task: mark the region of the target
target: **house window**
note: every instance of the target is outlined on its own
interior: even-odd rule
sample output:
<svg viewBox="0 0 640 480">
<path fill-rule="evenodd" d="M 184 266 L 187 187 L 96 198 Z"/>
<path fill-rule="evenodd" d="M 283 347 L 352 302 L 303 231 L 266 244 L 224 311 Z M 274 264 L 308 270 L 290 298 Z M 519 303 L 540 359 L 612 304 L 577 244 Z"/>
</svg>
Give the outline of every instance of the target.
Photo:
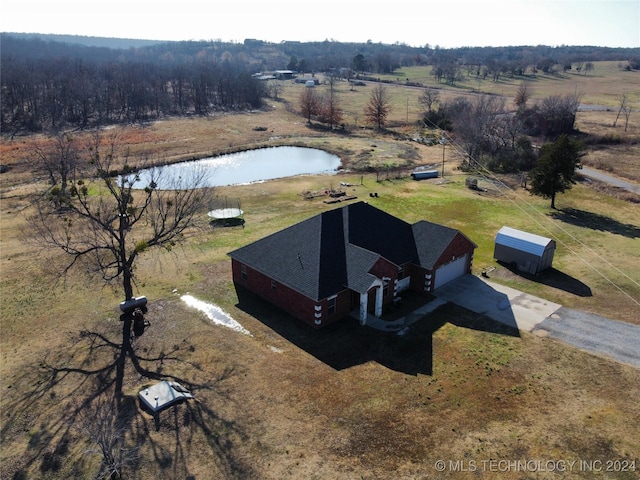
<svg viewBox="0 0 640 480">
<path fill-rule="evenodd" d="M 273 280 L 271 280 L 271 289 L 274 290 L 276 289 L 276 282 Z"/>
<path fill-rule="evenodd" d="M 328 299 L 328 309 L 327 307 L 328 314 L 334 314 L 336 311 L 336 298 L 335 296 Z"/>
<path fill-rule="evenodd" d="M 387 281 L 384 282 L 383 291 L 383 296 L 385 297 L 389 295 L 389 290 L 390 292 L 389 286 L 389 282 Z"/>
<path fill-rule="evenodd" d="M 248 279 L 247 278 L 247 269 L 245 265 L 241 265 L 241 278 L 244 280 Z"/>
</svg>

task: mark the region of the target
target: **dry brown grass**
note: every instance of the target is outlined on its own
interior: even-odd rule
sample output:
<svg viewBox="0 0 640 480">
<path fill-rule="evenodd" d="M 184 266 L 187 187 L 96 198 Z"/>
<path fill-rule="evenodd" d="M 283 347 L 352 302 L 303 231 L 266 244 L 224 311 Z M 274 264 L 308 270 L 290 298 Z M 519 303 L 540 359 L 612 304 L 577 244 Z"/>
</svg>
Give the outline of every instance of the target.
<svg viewBox="0 0 640 480">
<path fill-rule="evenodd" d="M 450 305 L 417 323 L 405 337 L 387 336 L 346 321 L 322 332 L 311 331 L 274 308 L 234 291 L 226 252 L 327 208 L 321 201 L 304 201 L 299 192 L 326 187 L 337 178 L 308 176 L 243 187 L 222 187 L 219 194 L 241 199 L 248 218 L 246 227 L 196 233 L 181 250 L 143 256 L 138 268 L 138 293 L 150 297 L 148 331 L 134 343 L 138 369 L 127 360 L 120 413 L 127 421 L 127 445 L 138 447 L 140 455 L 130 477 L 289 479 L 542 478 L 561 476 L 553 472 L 483 471 L 483 462 L 488 460 L 601 461 L 635 462 L 636 472 L 571 471 L 561 477 L 638 479 L 640 445 L 635 418 L 640 418 L 640 371 L 545 338 L 523 333 L 519 337 L 481 316 Z M 12 168 L 0 177 L 2 299 L 0 329 L 1 427 L 0 478 L 88 478 L 98 470 L 98 458 L 85 452 L 94 447 L 72 426 L 80 406 L 113 394 L 121 327 L 118 316 L 119 293 L 79 274 L 56 284 L 49 274 L 50 258 L 24 239 L 25 217 L 31 212 L 32 174 L 26 158 L 33 138 L 1 142 L 2 162 Z M 310 129 L 276 102 L 274 111 L 203 119 L 177 119 L 125 131 L 133 152 L 176 161 L 248 146 L 299 142 L 340 153 L 350 164 L 429 163 L 440 161 L 442 150 L 415 145 L 387 136 L 372 138 L 369 131 L 346 137 Z M 448 218 L 477 241 L 476 267 L 491 263 L 490 245 L 495 227 L 507 223 L 524 228 L 528 220 L 501 195 L 482 195 L 464 189 L 464 177 L 448 167 L 448 185 L 394 180 L 375 183 L 375 176 L 364 175 L 364 187 L 354 187 L 360 198 L 379 190 L 378 206 L 408 220 Z M 560 224 L 606 255 L 619 255 L 622 266 L 637 263 L 637 207 L 579 185 L 562 199 L 562 207 L 581 211 L 581 222 Z M 589 254 L 586 247 L 571 243 L 573 252 L 559 250 L 556 267 L 593 288 L 593 297 L 581 297 L 521 278 L 504 277 L 501 281 L 568 306 L 606 313 L 616 303 L 615 314 L 630 322 L 637 311 L 578 259 Z M 152 377 L 176 378 L 193 389 L 197 399 L 162 412 L 158 426 L 138 405 L 134 396 Z M 220 305 L 253 334 L 248 337 L 214 325 L 178 299 L 185 292 Z M 454 472 L 449 466 L 469 466 L 474 461 L 478 471 Z M 527 201 L 543 211 L 547 202 L 527 196 Z M 342 178 L 357 184 L 360 174 L 346 172 Z M 436 471 L 435 461 L 447 461 L 445 472 Z"/>
<path fill-rule="evenodd" d="M 127 444 L 141 449 L 134 477 L 209 478 L 477 478 L 473 472 L 436 471 L 435 461 L 474 462 L 478 468 L 490 460 L 640 461 L 640 445 L 631 419 L 639 417 L 640 371 L 577 350 L 553 340 L 524 333 L 518 337 L 476 314 L 449 305 L 416 325 L 406 337 L 388 337 L 346 322 L 316 333 L 252 297 L 238 297 L 231 284 L 229 263 L 225 255 L 232 245 L 244 243 L 323 209 L 323 203 L 302 200 L 298 192 L 323 184 L 321 177 L 302 177 L 249 186 L 241 196 L 249 217 L 246 228 L 209 232 L 192 239 L 191 246 L 174 257 L 167 254 L 146 256 L 138 269 L 140 293 L 149 295 L 151 327 L 134 344 L 140 366 L 154 375 L 168 375 L 192 387 L 197 399 L 161 413 L 159 426 L 136 405 L 135 393 L 151 381 L 126 364 L 122 413 L 128 420 Z M 71 426 L 79 403 L 92 398 L 105 388 L 111 393 L 114 373 L 107 368 L 114 363 L 121 326 L 117 319 L 118 296 L 107 289 L 97 289 L 81 277 L 68 278 L 66 287 L 49 283 L 31 245 L 23 245 L 19 234 L 23 216 L 30 209 L 24 198 L 12 198 L 10 211 L 3 199 L 3 281 L 2 327 L 3 441 L 0 476 L 51 478 L 88 476 L 97 469 L 97 458 L 83 453 L 92 446 Z M 219 304 L 253 334 L 251 338 L 213 325 L 200 314 L 185 307 L 178 296 L 186 292 Z M 426 188 L 423 182 L 385 182 L 378 185 L 367 176 L 365 184 L 382 192 L 381 200 L 393 200 L 392 190 L 407 200 Z M 522 472 L 484 472 L 493 478 L 522 478 Z M 599 478 L 603 474 L 575 471 L 565 478 Z M 447 199 L 436 191 L 430 194 L 435 205 Z M 636 478 L 631 474 L 608 474 L 606 478 Z M 237 188 L 221 188 L 221 194 L 238 194 Z M 464 215 L 477 216 L 482 209 L 472 209 Z M 423 210 L 403 214 L 423 217 Z"/>
<path fill-rule="evenodd" d="M 161 413 L 158 431 L 152 418 L 138 407 L 134 395 L 149 381 L 127 364 L 122 411 L 128 420 L 127 445 L 139 447 L 140 457 L 131 478 L 292 478 L 477 478 L 473 472 L 436 471 L 436 460 L 482 464 L 491 460 L 640 461 L 640 445 L 632 418 L 639 417 L 640 371 L 531 334 L 513 337 L 492 322 L 450 305 L 414 326 L 406 337 L 388 337 L 346 321 L 327 331 L 315 332 L 259 301 L 244 297 L 240 305 L 230 287 L 228 262 L 196 262 L 187 269 L 196 280 L 179 288 L 202 298 L 218 301 L 253 334 L 252 338 L 213 325 L 165 289 L 164 297 L 154 297 L 148 316 L 152 324 L 134 346 L 141 367 L 152 373 L 176 378 L 192 388 L 197 399 Z M 98 337 L 118 343 L 121 329 L 109 294 L 96 304 L 94 289 L 78 281 L 70 292 L 53 289 L 64 301 L 43 295 L 43 304 L 30 309 L 21 335 L 6 337 L 7 326 L 3 324 L 3 421 L 2 478 L 65 478 L 87 476 L 97 468 L 96 458 L 85 453 L 91 446 L 71 425 L 80 401 L 91 398 L 113 381 L 113 374 L 103 370 L 112 364 L 117 350 Z M 485 473 L 492 478 L 522 478 L 522 472 Z M 562 478 L 599 478 L 603 475 L 576 471 Z M 608 474 L 605 478 L 636 478 L 631 474 Z M 30 270 L 24 274 L 30 282 L 37 271 Z M 74 308 L 60 308 L 62 302 Z"/>
</svg>

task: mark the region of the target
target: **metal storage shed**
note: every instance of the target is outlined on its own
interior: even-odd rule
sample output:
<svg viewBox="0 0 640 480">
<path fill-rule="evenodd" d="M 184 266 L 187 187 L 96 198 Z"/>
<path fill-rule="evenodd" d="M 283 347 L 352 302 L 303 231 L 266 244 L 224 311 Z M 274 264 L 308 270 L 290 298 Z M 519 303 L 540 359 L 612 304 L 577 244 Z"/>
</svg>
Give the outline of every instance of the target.
<svg viewBox="0 0 640 480">
<path fill-rule="evenodd" d="M 537 274 L 547 268 L 551 268 L 556 245 L 554 240 L 530 233 L 504 226 L 499 231 L 496 236 L 495 241 L 494 258 L 499 261 L 516 267 L 520 271 L 532 274 Z"/>
</svg>

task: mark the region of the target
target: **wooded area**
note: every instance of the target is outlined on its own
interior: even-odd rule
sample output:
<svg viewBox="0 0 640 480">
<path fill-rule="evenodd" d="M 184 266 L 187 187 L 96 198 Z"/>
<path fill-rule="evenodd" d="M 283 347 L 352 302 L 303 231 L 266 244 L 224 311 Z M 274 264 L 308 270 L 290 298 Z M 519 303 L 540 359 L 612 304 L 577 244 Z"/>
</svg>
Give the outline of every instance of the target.
<svg viewBox="0 0 640 480">
<path fill-rule="evenodd" d="M 348 77 L 391 73 L 402 66 L 431 65 L 434 77 L 440 82 L 454 83 L 464 72 L 497 81 L 503 76 L 516 77 L 527 71 L 542 71 L 547 73 L 575 68 L 589 70 L 590 61 L 619 60 L 621 68 L 636 69 L 640 67 L 640 49 L 560 46 L 484 47 L 444 49 L 427 45 L 419 48 L 401 44 L 318 42 L 287 42 L 272 44 L 257 40 L 234 43 L 195 41 L 154 43 L 125 42 L 113 38 L 110 46 L 109 39 L 96 40 L 89 37 L 45 36 L 3 33 L 1 37 L 2 100 L 1 129 L 4 134 L 71 128 L 85 128 L 114 123 L 137 123 L 172 115 L 204 115 L 210 112 L 258 108 L 267 92 L 265 84 L 251 75 L 255 73 L 286 68 L 302 73 L 337 72 Z"/>
</svg>

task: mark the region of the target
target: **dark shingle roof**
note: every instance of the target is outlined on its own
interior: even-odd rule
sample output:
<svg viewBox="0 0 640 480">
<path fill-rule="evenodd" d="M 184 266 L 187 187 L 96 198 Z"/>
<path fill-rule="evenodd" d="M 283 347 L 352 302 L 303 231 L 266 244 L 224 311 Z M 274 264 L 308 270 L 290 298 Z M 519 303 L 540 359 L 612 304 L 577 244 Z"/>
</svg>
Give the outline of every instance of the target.
<svg viewBox="0 0 640 480">
<path fill-rule="evenodd" d="M 410 224 L 364 202 L 349 205 L 347 212 L 348 218 L 348 242 L 370 251 L 374 252 L 396 264 L 400 265 L 415 260 L 417 255 Z"/>
<path fill-rule="evenodd" d="M 397 265 L 412 263 L 431 268 L 458 231 L 450 228 L 424 221 L 411 225 L 364 202 L 360 202 L 322 213 L 229 253 L 230 257 L 315 300 L 319 300 L 337 293 L 347 287 L 363 294 L 369 289 L 375 277 L 368 273 L 379 258 L 383 257 Z"/>
<path fill-rule="evenodd" d="M 427 269 L 433 269 L 436 261 L 440 258 L 444 251 L 459 232 L 457 230 L 437 224 L 425 221 L 419 221 L 412 226 L 413 234 L 417 248 L 419 261 L 417 263 L 421 266 Z"/>
</svg>

